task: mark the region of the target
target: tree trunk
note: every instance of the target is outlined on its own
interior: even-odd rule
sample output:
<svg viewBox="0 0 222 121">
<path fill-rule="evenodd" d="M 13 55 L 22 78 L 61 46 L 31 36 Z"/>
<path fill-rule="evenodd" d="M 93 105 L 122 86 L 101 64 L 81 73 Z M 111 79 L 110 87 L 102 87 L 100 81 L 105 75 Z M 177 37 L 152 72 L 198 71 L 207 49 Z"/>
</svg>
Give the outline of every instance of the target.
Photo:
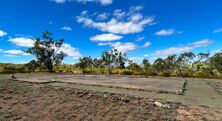
<svg viewBox="0 0 222 121">
<path fill-rule="evenodd" d="M 108 72 L 110 76 L 112 74 L 112 70 L 110 66 L 108 70 L 110 72 Z"/>
</svg>

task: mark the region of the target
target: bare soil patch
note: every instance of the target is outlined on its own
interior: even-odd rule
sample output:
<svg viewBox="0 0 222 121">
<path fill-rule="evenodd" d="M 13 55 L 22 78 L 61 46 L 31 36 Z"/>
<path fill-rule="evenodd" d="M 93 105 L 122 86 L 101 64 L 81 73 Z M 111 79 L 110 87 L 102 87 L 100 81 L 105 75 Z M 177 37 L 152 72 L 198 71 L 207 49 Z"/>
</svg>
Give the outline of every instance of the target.
<svg viewBox="0 0 222 121">
<path fill-rule="evenodd" d="M 11 81 L 0 81 L 1 85 L 0 90 L 0 120 L 35 120 L 39 121 L 64 120 L 100 120 L 117 121 L 133 120 L 131 121 L 140 120 L 152 121 L 155 120 L 174 120 L 177 114 L 176 109 L 179 105 L 175 103 L 169 103 L 171 107 L 170 109 L 165 109 L 154 106 L 152 100 L 143 98 L 137 98 L 125 95 L 111 93 L 107 93 L 88 91 L 78 89 L 70 88 L 65 88 L 55 87 L 47 85 L 39 85 L 33 84 L 33 85 Z"/>
</svg>

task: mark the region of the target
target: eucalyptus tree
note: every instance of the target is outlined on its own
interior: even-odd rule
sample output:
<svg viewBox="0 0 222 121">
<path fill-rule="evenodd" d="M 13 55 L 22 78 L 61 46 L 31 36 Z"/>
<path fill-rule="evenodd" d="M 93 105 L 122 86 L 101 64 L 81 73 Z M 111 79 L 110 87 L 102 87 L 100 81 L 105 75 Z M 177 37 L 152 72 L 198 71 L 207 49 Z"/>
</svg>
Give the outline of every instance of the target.
<svg viewBox="0 0 222 121">
<path fill-rule="evenodd" d="M 93 61 L 93 66 L 94 68 L 98 68 L 99 69 L 99 73 L 102 74 L 102 67 L 103 69 L 102 59 L 98 58 L 94 58 Z"/>
<path fill-rule="evenodd" d="M 214 54 L 213 57 L 211 57 L 210 61 L 212 65 L 216 68 L 218 72 L 222 75 L 222 49 L 221 51 Z"/>
<path fill-rule="evenodd" d="M 176 72 L 177 76 L 187 76 L 192 73 L 193 69 L 193 68 L 192 66 L 195 61 L 194 58 L 195 60 L 196 55 L 192 52 L 185 52 L 181 54 L 180 54 L 176 61 L 177 68 Z"/>
<path fill-rule="evenodd" d="M 102 57 L 101 57 L 103 65 L 108 68 L 108 71 L 109 75 L 112 74 L 112 69 L 115 67 L 125 68 L 125 62 L 127 61 L 126 56 L 127 55 L 123 52 L 120 52 L 116 49 L 110 51 L 106 51 L 102 53 Z"/>
<path fill-rule="evenodd" d="M 81 68 L 82 73 L 85 74 L 87 70 L 85 69 L 90 68 L 92 68 L 92 62 L 93 64 L 92 59 L 91 57 L 84 57 L 79 59 L 79 63 L 75 64 L 80 68 Z"/>
<path fill-rule="evenodd" d="M 156 71 L 159 72 L 163 72 L 165 69 L 165 63 L 164 59 L 160 58 L 158 58 L 154 61 L 153 65 Z"/>
<path fill-rule="evenodd" d="M 173 74 L 176 68 L 176 62 L 177 56 L 175 55 L 169 55 L 168 57 L 164 59 L 164 63 L 165 67 L 164 68 L 167 73 L 172 74 Z"/>
<path fill-rule="evenodd" d="M 148 59 L 143 59 L 142 62 L 143 69 L 145 74 L 148 75 L 152 70 L 151 65 Z"/>
<path fill-rule="evenodd" d="M 57 65 L 61 64 L 62 61 L 66 55 L 64 52 L 60 51 L 60 49 L 62 46 L 64 42 L 64 39 L 55 40 L 51 37 L 52 33 L 46 31 L 42 33 L 42 37 L 41 38 L 37 38 L 33 40 L 34 42 L 34 46 L 27 49 L 29 50 L 25 51 L 27 53 L 31 54 L 36 57 L 37 61 L 41 68 L 46 69 L 50 72 L 52 72 L 55 65 Z"/>
</svg>

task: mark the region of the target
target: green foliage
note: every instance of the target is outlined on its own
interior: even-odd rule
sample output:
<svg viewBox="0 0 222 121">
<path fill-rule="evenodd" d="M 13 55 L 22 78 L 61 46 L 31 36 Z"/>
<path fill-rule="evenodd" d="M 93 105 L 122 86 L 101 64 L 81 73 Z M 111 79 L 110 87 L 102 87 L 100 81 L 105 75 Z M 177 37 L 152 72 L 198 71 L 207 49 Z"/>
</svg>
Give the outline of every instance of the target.
<svg viewBox="0 0 222 121">
<path fill-rule="evenodd" d="M 88 68 L 92 68 L 93 64 L 93 61 L 91 57 L 84 57 L 79 59 L 79 63 L 75 64 L 80 68 L 81 68 L 81 70 L 83 73 L 84 74 L 89 72 L 90 71 L 86 69 Z"/>
<path fill-rule="evenodd" d="M 121 69 L 125 68 L 125 63 L 127 59 L 126 58 L 126 54 L 121 52 L 117 52 L 119 51 L 116 49 L 110 51 L 106 51 L 102 53 L 102 57 L 101 57 L 103 65 L 108 68 L 109 74 L 112 74 L 112 69 L 116 66 L 121 68 Z"/>
<path fill-rule="evenodd" d="M 28 63 L 24 65 L 24 66 L 26 70 L 26 72 L 36 72 L 40 65 L 39 64 L 39 63 L 34 60 L 33 60 Z"/>
<path fill-rule="evenodd" d="M 116 49 L 109 51 L 103 52 L 100 58 L 83 57 L 79 59 L 79 62 L 75 64 L 65 64 L 61 65 L 62 60 L 66 55 L 60 50 L 62 46 L 64 41 L 63 39 L 56 41 L 51 37 L 51 33 L 47 32 L 43 32 L 42 38 L 38 38 L 34 40 L 35 42 L 34 47 L 29 48 L 26 52 L 31 54 L 35 56 L 37 60 L 33 60 L 26 64 L 0 64 L 0 73 L 22 73 L 31 72 L 46 71 L 67 72 L 78 73 L 103 74 L 135 75 L 156 76 L 163 76 L 167 77 L 171 76 L 184 77 L 192 77 L 215 78 L 222 78 L 222 50 L 212 56 L 208 53 L 201 53 L 195 54 L 192 52 L 186 52 L 176 55 L 170 55 L 165 58 L 158 58 L 151 64 L 148 59 L 143 59 L 141 63 L 137 63 L 127 59 L 126 53 L 120 52 Z M 127 66 L 126 64 L 127 60 L 128 62 Z"/>
<path fill-rule="evenodd" d="M 25 71 L 25 69 L 24 65 L 20 64 L 13 64 L 5 63 L 7 64 L 0 63 L 0 73 L 19 73 L 17 72 L 22 73 L 26 72 Z"/>
<path fill-rule="evenodd" d="M 222 76 L 222 49 L 221 51 L 215 54 L 214 55 L 210 60 L 210 61 L 214 67 L 218 70 L 218 71 Z"/>
<path fill-rule="evenodd" d="M 64 40 L 62 39 L 61 39 L 57 41 L 53 40 L 54 39 L 50 36 L 52 35 L 50 32 L 46 31 L 42 33 L 42 38 L 37 38 L 34 40 L 35 42 L 33 47 L 29 48 L 26 52 L 35 56 L 37 60 L 37 62 L 40 66 L 42 69 L 46 69 L 51 72 L 53 71 L 53 67 L 62 63 L 60 62 L 64 59 L 65 55 L 60 49 L 63 44 Z"/>
</svg>

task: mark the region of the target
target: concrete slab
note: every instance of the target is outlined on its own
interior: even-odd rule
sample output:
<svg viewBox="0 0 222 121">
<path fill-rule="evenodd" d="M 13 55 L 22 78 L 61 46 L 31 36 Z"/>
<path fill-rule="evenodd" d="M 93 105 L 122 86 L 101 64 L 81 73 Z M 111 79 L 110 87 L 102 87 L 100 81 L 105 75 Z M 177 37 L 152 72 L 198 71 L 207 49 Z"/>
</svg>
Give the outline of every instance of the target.
<svg viewBox="0 0 222 121">
<path fill-rule="evenodd" d="M 131 77 L 115 76 L 94 75 L 55 75 L 53 76 L 36 76 L 28 77 L 18 78 L 19 81 L 25 81 L 38 83 L 57 82 L 75 83 L 80 84 L 84 84 L 102 86 L 127 88 L 132 89 L 137 89 L 147 91 L 160 91 L 176 93 L 182 90 L 185 81 L 184 79 L 174 78 L 135 78 Z"/>
</svg>

